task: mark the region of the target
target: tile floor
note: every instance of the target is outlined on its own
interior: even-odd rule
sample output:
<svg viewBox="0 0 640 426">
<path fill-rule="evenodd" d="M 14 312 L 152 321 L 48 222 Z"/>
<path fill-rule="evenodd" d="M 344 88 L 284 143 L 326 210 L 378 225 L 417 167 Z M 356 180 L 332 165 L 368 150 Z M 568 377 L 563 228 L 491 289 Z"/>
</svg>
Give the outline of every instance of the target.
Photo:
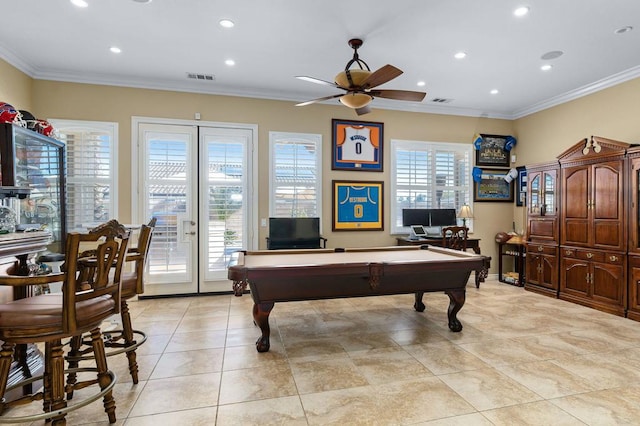
<svg viewBox="0 0 640 426">
<path fill-rule="evenodd" d="M 407 425 L 640 425 L 640 323 L 488 280 L 479 290 L 469 284 L 466 304 L 458 315 L 465 328 L 459 333 L 449 332 L 446 323 L 447 296 L 441 293 L 425 294 L 427 309 L 423 314 L 412 310 L 413 295 L 303 302 L 277 303 L 271 315 L 272 336 L 270 353 L 256 353 L 254 342 L 261 332 L 252 324 L 250 295 L 238 298 L 231 295 L 144 300 L 130 303 L 135 327 L 146 331 L 150 338 L 139 350 L 141 383 L 133 386 L 123 356 L 109 358 L 111 368 L 119 375 L 115 391 L 118 425 L 136 426 L 157 425 Z M 69 414 L 69 425 L 107 425 L 100 401 Z"/>
</svg>

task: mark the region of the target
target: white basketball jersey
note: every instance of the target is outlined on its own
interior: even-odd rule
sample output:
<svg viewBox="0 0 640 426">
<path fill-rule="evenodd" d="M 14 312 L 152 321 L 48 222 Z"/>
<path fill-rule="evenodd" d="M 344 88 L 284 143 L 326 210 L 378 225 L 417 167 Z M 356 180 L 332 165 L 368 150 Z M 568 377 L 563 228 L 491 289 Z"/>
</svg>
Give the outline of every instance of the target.
<svg viewBox="0 0 640 426">
<path fill-rule="evenodd" d="M 345 140 L 342 146 L 342 161 L 367 162 L 371 162 L 375 161 L 375 149 L 370 139 L 370 129 L 366 127 L 359 128 L 357 127 L 347 127 L 345 130 Z"/>
</svg>

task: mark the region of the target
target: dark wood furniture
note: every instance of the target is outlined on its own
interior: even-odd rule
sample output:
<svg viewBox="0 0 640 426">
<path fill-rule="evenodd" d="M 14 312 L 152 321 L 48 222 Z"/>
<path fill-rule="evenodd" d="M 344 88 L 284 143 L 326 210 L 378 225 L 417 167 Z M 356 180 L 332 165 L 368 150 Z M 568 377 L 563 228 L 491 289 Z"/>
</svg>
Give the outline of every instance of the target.
<svg viewBox="0 0 640 426">
<path fill-rule="evenodd" d="M 424 292 L 444 291 L 449 297 L 448 326 L 455 333 L 463 328 L 456 315 L 465 302 L 465 287 L 471 272 L 487 268 L 489 259 L 484 256 L 441 248 L 424 246 L 420 247 L 390 247 L 358 249 L 266 251 L 242 252 L 235 253 L 227 276 L 232 280 L 236 296 L 241 296 L 249 285 L 254 303 L 253 311 L 254 321 L 261 329 L 262 335 L 256 343 L 258 352 L 269 351 L 269 315 L 276 302 L 415 293 L 415 309 L 421 313 L 426 308 L 421 299 Z"/>
<path fill-rule="evenodd" d="M 398 246 L 412 246 L 431 245 L 439 247 L 443 247 L 445 244 L 442 237 L 429 237 L 417 239 L 412 239 L 408 237 L 397 237 L 396 240 Z M 468 249 L 472 249 L 475 254 L 481 254 L 480 244 L 479 246 L 480 239 L 474 238 L 468 238 L 468 234 L 467 232 L 466 247 Z M 476 288 L 479 288 L 481 282 L 484 282 L 488 275 L 488 265 L 487 268 L 480 271 L 476 271 L 475 278 L 475 282 Z"/>
<path fill-rule="evenodd" d="M 144 293 L 144 273 L 153 231 L 157 220 L 153 217 L 150 222 L 141 226 L 139 231 L 137 245 L 127 249 L 126 263 L 133 262 L 133 270 L 122 272 L 120 307 L 120 315 L 123 329 L 104 332 L 105 338 L 106 356 L 109 357 L 125 353 L 128 360 L 130 374 L 135 385 L 139 382 L 136 349 L 147 341 L 147 337 L 144 331 L 133 329 L 129 307 L 127 302 L 135 297 Z M 77 368 L 80 361 L 94 358 L 93 350 L 90 339 L 75 337 L 71 339 L 69 352 L 66 358 L 70 368 Z"/>
<path fill-rule="evenodd" d="M 561 207 L 560 224 L 560 279 L 559 298 L 621 316 L 625 315 L 627 307 L 627 214 L 628 198 L 627 151 L 631 144 L 593 136 L 579 142 L 558 157 L 560 164 Z"/>
<path fill-rule="evenodd" d="M 558 200 L 559 190 L 558 182 L 559 168 L 559 161 L 526 166 L 528 180 L 526 204 L 527 214 L 527 237 L 525 270 L 527 271 L 524 289 L 557 298 L 559 290 L 559 206 Z"/>
<path fill-rule="evenodd" d="M 447 227 L 442 227 L 442 247 L 448 248 L 456 250 L 466 251 L 467 247 L 468 232 L 468 228 L 465 226 L 451 226 Z"/>
<path fill-rule="evenodd" d="M 498 277 L 500 282 L 507 283 L 519 286 L 524 286 L 525 278 L 525 270 L 526 248 L 525 242 L 518 237 L 514 237 L 506 242 L 498 242 Z M 503 257 L 510 257 L 514 259 L 514 267 L 518 276 L 517 281 L 509 279 L 505 276 Z"/>
<path fill-rule="evenodd" d="M 627 317 L 636 321 L 640 321 L 640 209 L 639 205 L 640 201 L 640 147 L 633 147 L 628 150 L 629 166 L 629 170 L 630 202 L 628 226 L 629 231 L 628 250 L 628 302 Z"/>
<path fill-rule="evenodd" d="M 412 239 L 408 237 L 396 237 L 397 245 L 400 246 L 418 246 L 426 244 L 435 246 L 442 247 L 442 237 L 430 237 L 419 239 Z M 472 249 L 475 254 L 481 254 L 480 244 L 480 239 L 476 238 L 467 238 L 467 248 Z"/>
<path fill-rule="evenodd" d="M 9 409 L 29 402 L 42 401 L 44 413 L 14 418 L 18 421 L 36 421 L 46 419 L 54 425 L 64 425 L 66 413 L 101 398 L 110 423 L 115 423 L 115 404 L 111 389 L 115 384 L 115 374 L 108 369 L 100 327 L 103 321 L 119 311 L 120 281 L 129 235 L 128 231 L 115 221 L 111 221 L 88 234 L 72 233 L 67 236 L 64 272 L 46 275 L 26 276 L 0 275 L 0 285 L 11 286 L 29 286 L 63 282 L 63 293 L 37 295 L 6 303 L 0 305 L 0 339 L 3 343 L 0 353 L 0 394 L 4 397 L 0 403 L 0 412 L 6 421 L 12 421 L 11 416 L 4 416 Z M 20 386 L 42 379 L 44 388 L 16 400 L 5 399 L 14 346 L 26 343 L 43 343 L 45 350 L 45 369 L 42 377 L 32 377 L 14 386 Z M 95 368 L 65 370 L 62 340 L 80 335 L 90 331 L 96 364 Z M 99 384 L 100 391 L 73 405 L 68 405 L 67 401 L 74 389 L 82 389 L 93 384 Z M 93 371 L 97 373 L 94 380 L 74 381 L 76 373 Z M 97 244 L 94 254 L 86 258 L 80 253 L 88 244 Z M 65 373 L 70 373 L 74 379 L 69 378 L 65 387 Z"/>
</svg>

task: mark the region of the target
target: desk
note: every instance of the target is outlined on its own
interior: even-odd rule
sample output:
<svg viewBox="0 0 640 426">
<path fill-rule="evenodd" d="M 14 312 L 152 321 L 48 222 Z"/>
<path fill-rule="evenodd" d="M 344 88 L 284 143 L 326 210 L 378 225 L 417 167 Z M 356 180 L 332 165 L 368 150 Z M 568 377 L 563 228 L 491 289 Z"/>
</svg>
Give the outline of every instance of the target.
<svg viewBox="0 0 640 426">
<path fill-rule="evenodd" d="M 256 343 L 258 352 L 268 352 L 270 331 L 268 319 L 275 302 L 293 301 L 415 293 L 414 309 L 422 313 L 426 307 L 421 300 L 424 292 L 444 291 L 449 297 L 448 327 L 456 333 L 463 328 L 456 315 L 465 302 L 465 287 L 471 272 L 486 268 L 488 260 L 485 256 L 441 248 L 412 246 L 408 247 L 384 247 L 372 248 L 260 251 L 234 253 L 227 277 L 233 282 L 235 296 L 241 296 L 249 285 L 254 303 L 253 312 L 254 321 L 261 329 L 262 335 Z"/>
<path fill-rule="evenodd" d="M 443 242 L 441 237 L 430 237 L 419 239 L 411 239 L 407 237 L 397 237 L 397 246 L 407 246 L 424 245 L 424 244 L 442 247 Z M 480 239 L 474 238 L 467 238 L 467 247 L 473 250 L 477 254 L 481 254 L 479 243 Z M 481 271 L 476 271 L 475 280 L 476 288 L 479 288 L 480 282 L 484 282 L 486 277 L 488 276 L 488 265 L 487 268 Z"/>
</svg>

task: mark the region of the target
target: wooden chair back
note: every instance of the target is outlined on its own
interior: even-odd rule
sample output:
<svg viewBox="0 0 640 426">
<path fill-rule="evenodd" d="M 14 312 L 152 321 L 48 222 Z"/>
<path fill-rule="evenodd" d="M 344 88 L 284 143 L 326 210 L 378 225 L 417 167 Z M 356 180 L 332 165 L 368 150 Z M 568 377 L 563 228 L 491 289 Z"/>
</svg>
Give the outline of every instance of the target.
<svg viewBox="0 0 640 426">
<path fill-rule="evenodd" d="M 442 246 L 448 248 L 456 250 L 466 251 L 467 247 L 468 228 L 463 226 L 451 226 L 447 227 L 443 227 L 442 230 L 443 239 L 442 242 Z"/>
<path fill-rule="evenodd" d="M 65 276 L 63 287 L 63 328 L 66 333 L 73 334 L 84 331 L 88 331 L 98 323 L 114 314 L 119 313 L 120 307 L 120 283 L 130 232 L 114 219 L 93 229 L 88 233 L 71 232 L 67 235 L 66 244 L 65 264 L 62 266 Z M 80 312 L 83 306 L 95 302 L 101 298 L 109 308 L 102 308 L 93 312 Z M 79 251 L 88 245 L 95 245 L 93 249 Z"/>
<path fill-rule="evenodd" d="M 154 216 L 148 224 L 143 224 L 140 229 L 137 246 L 129 249 L 126 259 L 127 262 L 135 262 L 134 271 L 136 278 L 136 294 L 144 294 L 144 275 L 147 258 L 151 243 L 152 236 L 157 220 Z"/>
</svg>

